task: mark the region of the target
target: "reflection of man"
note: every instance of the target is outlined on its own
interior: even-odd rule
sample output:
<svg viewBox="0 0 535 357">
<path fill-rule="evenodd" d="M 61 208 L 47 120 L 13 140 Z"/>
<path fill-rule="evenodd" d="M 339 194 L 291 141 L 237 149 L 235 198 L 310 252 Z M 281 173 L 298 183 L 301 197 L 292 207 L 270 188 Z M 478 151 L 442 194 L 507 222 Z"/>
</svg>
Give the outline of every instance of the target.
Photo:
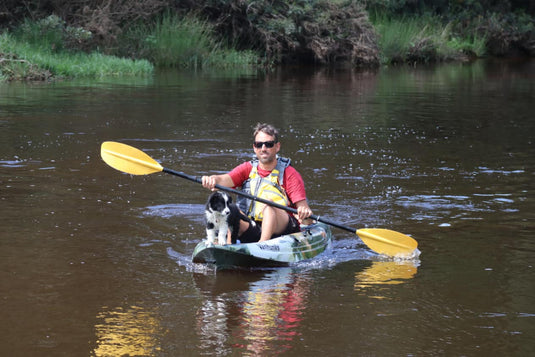
<svg viewBox="0 0 535 357">
<path fill-rule="evenodd" d="M 307 306 L 306 299 L 311 282 L 289 269 L 281 268 L 258 277 L 258 280 L 251 282 L 237 296 L 236 285 L 232 283 L 236 276 L 224 275 L 214 275 L 209 279 L 217 279 L 218 285 L 227 288 L 214 290 L 212 285 L 204 288 L 200 285 L 206 285 L 206 277 L 195 281 L 206 297 L 197 313 L 197 330 L 199 334 L 200 348 L 211 352 L 215 351 L 219 354 L 237 353 L 241 350 L 246 354 L 263 355 L 271 355 L 274 350 L 281 354 L 292 347 L 292 341 L 299 333 L 304 310 Z"/>
<path fill-rule="evenodd" d="M 261 230 L 244 221 L 240 221 L 239 240 L 243 243 L 269 240 L 275 236 L 283 235 L 299 231 L 299 222 L 302 222 L 310 216 L 312 212 L 307 202 L 304 183 L 300 174 L 290 165 L 288 159 L 278 158 L 277 154 L 281 147 L 278 130 L 273 126 L 266 124 L 257 124 L 254 130 L 253 147 L 257 160 L 243 163 L 226 174 L 207 176 L 202 176 L 202 183 L 204 187 L 214 190 L 216 185 L 231 187 L 240 187 L 247 193 L 287 206 L 294 206 L 297 210 L 297 218 L 283 210 L 257 202 L 245 202 L 241 200 L 240 208 L 261 225 Z"/>
</svg>

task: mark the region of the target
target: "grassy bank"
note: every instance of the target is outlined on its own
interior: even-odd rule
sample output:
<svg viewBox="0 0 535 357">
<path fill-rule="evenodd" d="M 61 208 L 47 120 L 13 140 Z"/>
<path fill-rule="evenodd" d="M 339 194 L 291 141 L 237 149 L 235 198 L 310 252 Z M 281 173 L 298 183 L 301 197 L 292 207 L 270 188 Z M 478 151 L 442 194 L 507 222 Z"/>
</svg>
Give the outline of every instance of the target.
<svg viewBox="0 0 535 357">
<path fill-rule="evenodd" d="M 66 26 L 62 20 L 55 16 L 51 16 L 36 22 L 26 21 L 18 28 L 9 33 L 5 32 L 0 35 L 0 81 L 21 80 L 45 80 L 53 78 L 66 78 L 145 75 L 153 72 L 154 66 L 162 67 L 207 68 L 229 68 L 253 66 L 258 62 L 258 56 L 251 51 L 237 51 L 215 40 L 211 25 L 194 17 L 179 18 L 178 16 L 166 14 L 154 23 L 134 25 L 127 29 L 119 39 L 117 47 L 112 51 L 112 55 L 105 55 L 97 51 L 89 52 L 81 50 L 85 40 L 90 38 L 91 34 L 81 28 L 76 29 Z"/>
<path fill-rule="evenodd" d="M 382 64 L 395 63 L 423 63 L 463 59 L 469 57 L 480 57 L 484 55 L 486 40 L 484 36 L 469 36 L 461 37 L 453 33 L 451 24 L 444 24 L 440 18 L 431 16 L 417 17 L 405 17 L 393 18 L 382 15 L 375 15 L 371 19 L 379 35 L 379 45 Z"/>
<path fill-rule="evenodd" d="M 174 14 L 167 13 L 151 24 L 141 23 L 131 26 L 120 39 L 120 53 L 131 54 L 138 58 L 145 58 L 160 67 L 205 68 L 226 68 L 254 66 L 259 60 L 258 55 L 251 51 L 238 51 L 215 39 L 213 26 L 209 23 L 194 16 L 180 17 Z"/>
<path fill-rule="evenodd" d="M 104 55 L 98 52 L 85 52 L 68 47 L 74 43 L 79 44 L 92 35 L 81 28 L 72 28 L 66 25 L 59 17 L 53 15 L 38 21 L 26 21 L 13 31 L 0 33 L 0 80 L 6 81 L 15 80 L 47 80 L 53 78 L 98 77 L 111 76 L 134 76 L 152 73 L 153 66 L 148 60 L 135 60 Z"/>
<path fill-rule="evenodd" d="M 408 2 L 369 0 L 366 7 L 361 2 L 333 1 L 287 2 L 224 1 L 212 6 L 203 1 L 164 6 L 165 2 L 150 3 L 133 1 L 132 3 L 148 5 L 147 11 L 132 7 L 131 3 L 112 2 L 115 7 L 104 7 L 101 12 L 79 12 L 80 6 L 70 6 L 72 27 L 59 17 L 54 15 L 31 21 L 23 18 L 37 18 L 51 12 L 47 7 L 12 23 L 9 32 L 0 33 L 0 80 L 40 80 L 58 77 L 93 77 L 151 74 L 153 67 L 254 69 L 259 65 L 283 63 L 325 65 L 374 66 L 393 63 L 425 63 L 481 57 L 487 54 L 502 56 L 521 54 L 535 55 L 535 27 L 532 16 L 521 11 L 517 13 L 501 13 L 478 6 L 488 1 L 473 0 L 471 6 L 454 8 L 449 12 L 430 1 L 416 12 Z M 256 50 L 237 51 L 233 43 Z M 12 5 L 24 14 L 23 7 Z"/>
<path fill-rule="evenodd" d="M 70 78 L 79 77 L 95 77 L 129 75 L 140 75 L 152 73 L 153 67 L 151 63 L 145 60 L 135 60 L 103 55 L 97 52 L 90 53 L 62 51 L 55 52 L 51 49 L 26 42 L 22 42 L 8 33 L 3 33 L 0 37 L 0 47 L 4 53 L 2 65 L 0 67 L 1 74 L 4 80 L 38 80 L 49 79 L 53 77 L 66 77 Z"/>
</svg>

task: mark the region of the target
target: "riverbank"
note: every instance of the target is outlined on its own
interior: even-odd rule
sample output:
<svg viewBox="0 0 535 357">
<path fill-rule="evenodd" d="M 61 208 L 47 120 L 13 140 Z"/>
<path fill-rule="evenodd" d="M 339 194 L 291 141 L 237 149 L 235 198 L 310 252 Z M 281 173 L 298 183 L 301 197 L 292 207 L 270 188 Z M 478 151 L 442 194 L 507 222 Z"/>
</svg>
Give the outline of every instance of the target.
<svg viewBox="0 0 535 357">
<path fill-rule="evenodd" d="M 367 8 L 355 2 L 327 1 L 301 2 L 275 1 L 270 7 L 262 2 L 251 3 L 234 1 L 222 2 L 216 8 L 202 1 L 184 5 L 182 2 L 173 9 L 155 6 L 145 9 L 145 21 L 127 21 L 110 13 L 99 13 L 100 25 L 96 25 L 95 14 L 68 15 L 77 9 L 64 8 L 65 17 L 76 18 L 68 23 L 60 16 L 50 15 L 34 21 L 25 19 L 6 28 L 0 35 L 0 81 L 21 80 L 46 80 L 57 78 L 144 75 L 152 73 L 155 67 L 208 68 L 268 68 L 282 64 L 345 66 L 350 67 L 376 67 L 382 65 L 406 63 L 411 64 L 450 61 L 459 61 L 486 56 L 535 55 L 535 41 L 533 17 L 521 12 L 514 14 L 489 13 L 488 17 L 475 16 L 482 10 L 465 8 L 438 15 L 439 9 L 429 7 L 418 11 L 378 6 L 380 2 L 370 1 Z M 33 13 L 33 19 L 46 12 Z M 114 9 L 119 13 L 127 13 L 125 9 Z M 103 18 L 109 19 L 104 27 Z"/>
<path fill-rule="evenodd" d="M 34 44 L 21 42 L 5 33 L 0 36 L 0 47 L 4 52 L 0 61 L 0 81 L 23 80 L 29 81 L 57 79 L 62 78 L 89 77 L 95 78 L 109 76 L 138 76 L 152 73 L 154 67 L 149 61 L 142 59 L 136 60 L 104 55 L 98 52 L 87 53 L 62 51 L 56 52 L 50 48 L 41 47 Z"/>
<path fill-rule="evenodd" d="M 11 32 L 6 31 L 0 35 L 0 81 L 26 80 L 30 81 L 63 78 L 118 76 L 132 76 L 147 75 L 153 73 L 155 67 L 208 68 L 225 68 L 252 67 L 261 61 L 255 52 L 248 50 L 238 51 L 225 45 L 213 36 L 213 29 L 209 23 L 194 16 L 182 17 L 166 13 L 153 23 L 134 26 L 125 31 L 120 40 L 120 46 L 102 50 L 98 48 L 92 51 L 82 50 L 91 39 L 93 35 L 82 28 L 74 28 L 66 25 L 65 21 L 55 15 L 34 22 L 26 21 Z"/>
</svg>

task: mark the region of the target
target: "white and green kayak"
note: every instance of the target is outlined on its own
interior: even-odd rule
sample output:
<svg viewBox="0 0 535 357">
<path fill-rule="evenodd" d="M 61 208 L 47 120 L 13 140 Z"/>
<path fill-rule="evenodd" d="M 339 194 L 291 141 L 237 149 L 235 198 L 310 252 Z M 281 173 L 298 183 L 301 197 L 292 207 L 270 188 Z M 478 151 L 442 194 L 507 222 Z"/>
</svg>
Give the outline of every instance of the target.
<svg viewBox="0 0 535 357">
<path fill-rule="evenodd" d="M 331 243 L 332 235 L 329 226 L 322 223 L 318 223 L 301 228 L 301 232 L 291 234 L 275 238 L 268 241 L 242 244 L 214 245 L 207 246 L 204 240 L 195 247 L 192 258 L 193 263 L 202 263 L 213 264 L 219 270 L 224 269 L 243 268 L 276 267 L 286 266 L 304 260 L 313 258 L 326 250 Z"/>
</svg>

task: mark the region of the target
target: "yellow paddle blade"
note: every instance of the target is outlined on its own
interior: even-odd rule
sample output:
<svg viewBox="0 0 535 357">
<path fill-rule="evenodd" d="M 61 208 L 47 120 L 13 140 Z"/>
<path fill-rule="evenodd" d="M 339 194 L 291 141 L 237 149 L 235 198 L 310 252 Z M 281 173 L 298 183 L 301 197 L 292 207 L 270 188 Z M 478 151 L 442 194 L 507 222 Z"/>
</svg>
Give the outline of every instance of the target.
<svg viewBox="0 0 535 357">
<path fill-rule="evenodd" d="M 163 168 L 160 164 L 142 151 L 131 146 L 116 142 L 108 141 L 101 144 L 101 156 L 104 162 L 116 170 L 135 175 L 145 175 L 157 172 L 161 172 Z"/>
<path fill-rule="evenodd" d="M 412 254 L 418 245 L 416 240 L 402 233 L 386 229 L 360 229 L 355 232 L 363 242 L 371 249 L 378 253 L 393 256 L 408 256 Z"/>
</svg>

